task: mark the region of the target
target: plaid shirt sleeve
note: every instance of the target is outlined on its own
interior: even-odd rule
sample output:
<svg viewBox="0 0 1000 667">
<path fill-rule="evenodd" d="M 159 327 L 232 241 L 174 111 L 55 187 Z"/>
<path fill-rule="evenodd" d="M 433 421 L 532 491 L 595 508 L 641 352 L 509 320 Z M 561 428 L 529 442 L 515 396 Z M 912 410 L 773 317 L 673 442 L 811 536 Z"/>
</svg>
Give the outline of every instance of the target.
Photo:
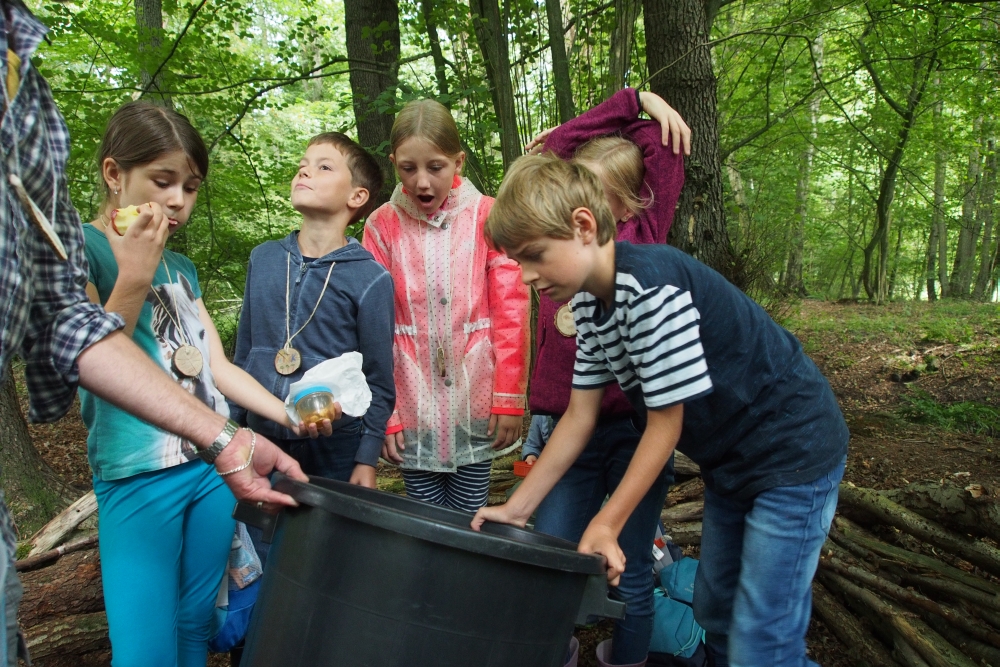
<svg viewBox="0 0 1000 667">
<path fill-rule="evenodd" d="M 0 287 L 0 378 L 6 373 L 12 354 L 19 353 L 25 359 L 31 421 L 53 421 L 61 417 L 72 404 L 79 378 L 77 357 L 89 346 L 124 326 L 123 319 L 90 302 L 85 291 L 88 273 L 81 222 L 69 198 L 65 169 L 69 148 L 69 134 L 46 82 L 31 65 L 30 56 L 46 29 L 32 17 L 13 10 L 7 15 L 8 33 L 18 35 L 13 48 L 22 58 L 21 84 L 14 99 L 7 104 L 0 127 L 0 142 L 4 158 L 0 167 Z M 68 252 L 67 262 L 59 259 L 30 219 L 7 182 L 9 174 L 18 173 L 30 197 L 49 218 Z"/>
</svg>

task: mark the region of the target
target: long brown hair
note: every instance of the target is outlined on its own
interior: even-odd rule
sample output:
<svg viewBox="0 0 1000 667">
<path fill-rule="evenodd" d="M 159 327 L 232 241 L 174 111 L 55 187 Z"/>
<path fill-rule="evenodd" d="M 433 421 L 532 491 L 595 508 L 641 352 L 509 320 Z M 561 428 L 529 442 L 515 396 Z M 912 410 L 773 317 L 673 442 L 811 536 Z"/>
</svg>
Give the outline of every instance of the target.
<svg viewBox="0 0 1000 667">
<path fill-rule="evenodd" d="M 127 103 L 118 109 L 108 122 L 97 156 L 98 173 L 103 173 L 103 165 L 107 158 L 113 159 L 125 174 L 135 168 L 152 162 L 162 155 L 179 150 L 187 155 L 193 171 L 203 179 L 207 176 L 209 165 L 209 154 L 203 139 L 187 117 L 173 110 L 140 100 Z M 107 182 L 101 177 L 106 205 L 111 194 Z"/>
</svg>

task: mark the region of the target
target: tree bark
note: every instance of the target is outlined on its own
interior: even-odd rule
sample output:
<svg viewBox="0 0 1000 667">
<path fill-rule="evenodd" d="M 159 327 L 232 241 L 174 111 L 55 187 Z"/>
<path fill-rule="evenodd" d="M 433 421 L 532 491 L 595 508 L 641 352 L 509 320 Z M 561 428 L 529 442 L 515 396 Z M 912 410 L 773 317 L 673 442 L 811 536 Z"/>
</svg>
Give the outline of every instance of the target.
<svg viewBox="0 0 1000 667">
<path fill-rule="evenodd" d="M 442 102 L 449 108 L 451 107 L 449 96 L 449 87 L 446 72 L 446 63 L 441 46 L 436 18 L 434 14 L 434 5 L 433 0 L 421 0 L 421 7 L 435 69 L 435 74 L 438 90 L 438 95 L 442 98 Z"/>
<path fill-rule="evenodd" d="M 643 7 L 650 88 L 680 113 L 692 129 L 692 155 L 685 160 L 685 184 L 681 193 L 669 242 L 715 269 L 741 289 L 747 287 L 748 278 L 733 249 L 728 231 L 723 203 L 722 175 L 718 128 L 717 83 L 708 46 L 710 21 L 703 0 L 644 0 Z"/>
<path fill-rule="evenodd" d="M 350 81 L 359 142 L 374 154 L 385 176 L 385 185 L 376 198 L 376 205 L 380 205 L 389 199 L 395 182 L 394 169 L 388 158 L 390 132 L 393 124 L 400 46 L 399 13 L 397 0 L 344 0 L 348 59 L 380 62 L 378 71 L 372 65 L 350 66 Z"/>
<path fill-rule="evenodd" d="M 575 113 L 568 59 L 566 53 L 561 0 L 545 0 L 550 48 L 552 60 L 554 83 L 560 123 L 564 123 L 575 117 Z"/>
<path fill-rule="evenodd" d="M 171 106 L 170 98 L 163 93 L 163 84 L 164 74 L 161 70 L 153 79 L 153 74 L 160 64 L 154 61 L 162 43 L 163 31 L 163 21 L 161 0 L 134 0 L 134 5 L 140 66 L 141 81 L 144 89 L 148 89 L 154 102 L 167 106 Z"/>
<path fill-rule="evenodd" d="M 979 232 L 977 224 L 976 205 L 981 184 L 982 169 L 981 150 L 980 144 L 976 143 L 970 151 L 968 161 L 962 204 L 961 222 L 949 289 L 951 296 L 961 298 L 970 296 L 970 288 L 976 244 Z M 974 122 L 974 134 L 980 136 L 983 119 L 980 115 Z"/>
<path fill-rule="evenodd" d="M 937 482 L 924 481 L 912 483 L 903 488 L 880 492 L 883 496 L 927 518 L 963 531 L 985 536 L 1000 541 L 1000 503 L 997 498 L 979 491 L 974 495 L 975 487 L 964 488 L 949 481 Z"/>
<path fill-rule="evenodd" d="M 841 642 L 847 650 L 849 656 L 855 664 L 870 667 L 890 666 L 894 662 L 886 649 L 866 631 L 862 627 L 851 613 L 819 582 L 814 582 L 812 602 L 819 618 Z"/>
<path fill-rule="evenodd" d="M 501 15 L 498 0 L 469 0 L 476 35 L 483 57 L 495 112 L 500 129 L 501 151 L 505 171 L 522 153 L 522 148 L 520 144 L 510 69 L 507 26 Z"/>
<path fill-rule="evenodd" d="M 687 503 L 679 504 L 663 510 L 661 514 L 661 520 L 665 523 L 673 523 L 693 521 L 702 519 L 704 512 L 704 501 L 700 500 Z"/>
<path fill-rule="evenodd" d="M 608 96 L 625 87 L 628 73 L 631 65 L 631 56 L 634 43 L 635 25 L 642 7 L 640 0 L 614 0 L 615 21 L 610 42 L 607 92 Z"/>
<path fill-rule="evenodd" d="M 992 137 L 987 140 L 987 156 L 981 196 L 979 206 L 979 215 L 983 229 L 983 235 L 981 245 L 979 270 L 974 289 L 973 297 L 978 300 L 984 300 L 987 296 L 987 290 L 994 270 L 993 258 L 995 254 L 993 248 L 993 238 L 997 180 L 997 170 L 996 139 Z"/>
<path fill-rule="evenodd" d="M 99 549 L 91 549 L 66 555 L 54 564 L 44 568 L 20 574 L 25 593 L 19 609 L 19 617 L 22 627 L 30 629 L 65 616 L 104 611 L 104 604 Z"/>
<path fill-rule="evenodd" d="M 74 665 L 78 664 L 72 656 L 106 648 L 110 645 L 108 635 L 107 615 L 103 611 L 93 613 L 67 616 L 32 627 L 26 631 L 27 645 L 33 661 L 48 658 L 63 658 L 70 657 L 73 659 L 59 664 Z"/>
<path fill-rule="evenodd" d="M 937 244 L 938 281 L 940 286 L 940 296 L 945 299 L 948 295 L 948 268 L 947 253 L 948 241 L 947 218 L 944 214 L 944 204 L 947 158 L 941 136 L 943 129 L 942 117 L 943 113 L 943 102 L 940 98 L 935 104 L 933 114 L 935 133 L 938 138 L 938 144 L 935 153 L 934 204 L 932 216 L 932 224 Z M 940 75 L 935 75 L 935 87 L 940 97 Z M 928 281 L 929 287 L 932 280 L 929 276 Z"/>
<path fill-rule="evenodd" d="M 20 525 L 20 529 L 27 534 L 31 534 L 79 495 L 79 491 L 72 491 L 44 461 L 34 447 L 18 401 L 13 373 L 8 371 L 7 377 L 0 382 L 0 482 L 12 515 Z"/>
</svg>

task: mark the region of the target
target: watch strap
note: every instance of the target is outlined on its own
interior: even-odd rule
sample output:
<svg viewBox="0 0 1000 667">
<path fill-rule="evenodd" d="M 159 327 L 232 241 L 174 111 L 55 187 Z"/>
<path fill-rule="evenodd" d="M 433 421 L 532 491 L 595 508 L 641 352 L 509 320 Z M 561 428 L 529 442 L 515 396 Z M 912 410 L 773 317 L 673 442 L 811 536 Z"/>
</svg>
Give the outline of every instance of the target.
<svg viewBox="0 0 1000 667">
<path fill-rule="evenodd" d="M 209 464 L 213 464 L 216 458 L 231 441 L 239 429 L 238 423 L 228 418 L 221 433 L 208 448 L 198 450 L 198 456 L 204 461 Z"/>
</svg>

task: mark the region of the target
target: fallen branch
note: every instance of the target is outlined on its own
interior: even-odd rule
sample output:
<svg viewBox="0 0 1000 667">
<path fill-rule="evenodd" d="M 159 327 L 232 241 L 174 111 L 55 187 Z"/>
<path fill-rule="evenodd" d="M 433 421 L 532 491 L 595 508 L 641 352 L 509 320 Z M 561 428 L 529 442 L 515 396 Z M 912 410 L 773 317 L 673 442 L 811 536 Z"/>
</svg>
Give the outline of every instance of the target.
<svg viewBox="0 0 1000 667">
<path fill-rule="evenodd" d="M 26 630 L 28 650 L 34 660 L 52 656 L 73 655 L 101 649 L 109 646 L 107 617 L 103 612 L 64 617 Z"/>
<path fill-rule="evenodd" d="M 52 566 L 21 574 L 24 592 L 20 606 L 19 615 L 21 626 L 28 629 L 62 617 L 104 611 L 104 602 L 99 552 L 91 550 L 67 555 Z"/>
<path fill-rule="evenodd" d="M 96 496 L 92 490 L 76 501 L 39 530 L 31 539 L 32 548 L 28 555 L 29 557 L 38 555 L 54 548 L 81 523 L 98 510 Z"/>
<path fill-rule="evenodd" d="M 836 588 L 862 602 L 882 618 L 932 667 L 975 667 L 975 663 L 951 645 L 918 618 L 906 614 L 894 605 L 884 600 L 870 591 L 861 588 L 845 578 L 832 572 L 823 571 L 823 583 L 828 582 Z"/>
<path fill-rule="evenodd" d="M 956 534 L 937 523 L 919 515 L 869 489 L 865 489 L 842 483 L 840 487 L 840 500 L 849 507 L 871 515 L 886 523 L 925 541 L 936 545 L 995 574 L 1000 574 L 1000 550 L 978 540 Z"/>
<path fill-rule="evenodd" d="M 675 450 L 674 459 L 674 468 L 675 474 L 690 476 L 701 476 L 700 466 L 683 453 Z"/>
<path fill-rule="evenodd" d="M 937 615 L 974 638 L 988 643 L 1000 649 L 1000 633 L 972 621 L 966 616 L 950 608 L 945 607 L 921 594 L 908 590 L 863 569 L 844 563 L 836 558 L 822 558 L 820 562 L 820 566 L 831 570 L 844 577 L 852 579 L 868 588 L 885 594 L 896 600 Z"/>
<path fill-rule="evenodd" d="M 984 663 L 988 665 L 1000 665 L 1000 650 L 992 646 L 976 640 L 950 625 L 939 617 L 927 612 L 921 614 L 923 618 L 933 629 L 944 637 L 948 642 L 979 663 Z"/>
<path fill-rule="evenodd" d="M 703 496 L 705 488 L 703 480 L 699 477 L 679 484 L 672 488 L 668 493 L 667 500 L 669 506 L 693 500 Z"/>
<path fill-rule="evenodd" d="M 924 590 L 929 590 L 953 598 L 962 599 L 988 608 L 994 611 L 1000 611 L 1000 598 L 982 592 L 960 583 L 944 579 L 914 574 L 901 570 L 899 575 L 905 583 L 916 586 Z"/>
<path fill-rule="evenodd" d="M 851 613 L 819 582 L 814 582 L 812 602 L 817 614 L 822 621 L 847 649 L 848 655 L 854 662 L 864 664 L 870 667 L 880 667 L 893 664 L 892 658 L 883 645 L 866 632 Z"/>
<path fill-rule="evenodd" d="M 676 505 L 665 510 L 661 513 L 661 520 L 665 523 L 674 523 L 701 520 L 704 513 L 704 501 L 696 501 L 687 503 Z"/>
<path fill-rule="evenodd" d="M 15 567 L 17 572 L 25 572 L 33 570 L 49 564 L 57 560 L 63 555 L 83 550 L 94 548 L 98 543 L 98 535 L 94 534 L 79 539 L 38 555 L 29 557 L 15 562 Z"/>
<path fill-rule="evenodd" d="M 948 565 L 934 558 L 911 552 L 907 550 L 884 543 L 862 529 L 856 524 L 842 516 L 837 516 L 834 523 L 845 537 L 876 553 L 912 566 L 928 569 L 972 587 L 996 595 L 1000 595 L 1000 587 L 980 577 L 975 576 Z"/>
<path fill-rule="evenodd" d="M 914 482 L 901 489 L 878 492 L 883 496 L 929 519 L 967 531 L 1000 540 L 1000 503 L 980 485 L 960 486 L 949 480 L 940 482 L 926 481 Z"/>
<path fill-rule="evenodd" d="M 667 535 L 676 545 L 681 546 L 700 545 L 702 532 L 702 522 L 693 522 L 691 523 L 684 523 L 672 524 L 665 526 Z"/>
</svg>

